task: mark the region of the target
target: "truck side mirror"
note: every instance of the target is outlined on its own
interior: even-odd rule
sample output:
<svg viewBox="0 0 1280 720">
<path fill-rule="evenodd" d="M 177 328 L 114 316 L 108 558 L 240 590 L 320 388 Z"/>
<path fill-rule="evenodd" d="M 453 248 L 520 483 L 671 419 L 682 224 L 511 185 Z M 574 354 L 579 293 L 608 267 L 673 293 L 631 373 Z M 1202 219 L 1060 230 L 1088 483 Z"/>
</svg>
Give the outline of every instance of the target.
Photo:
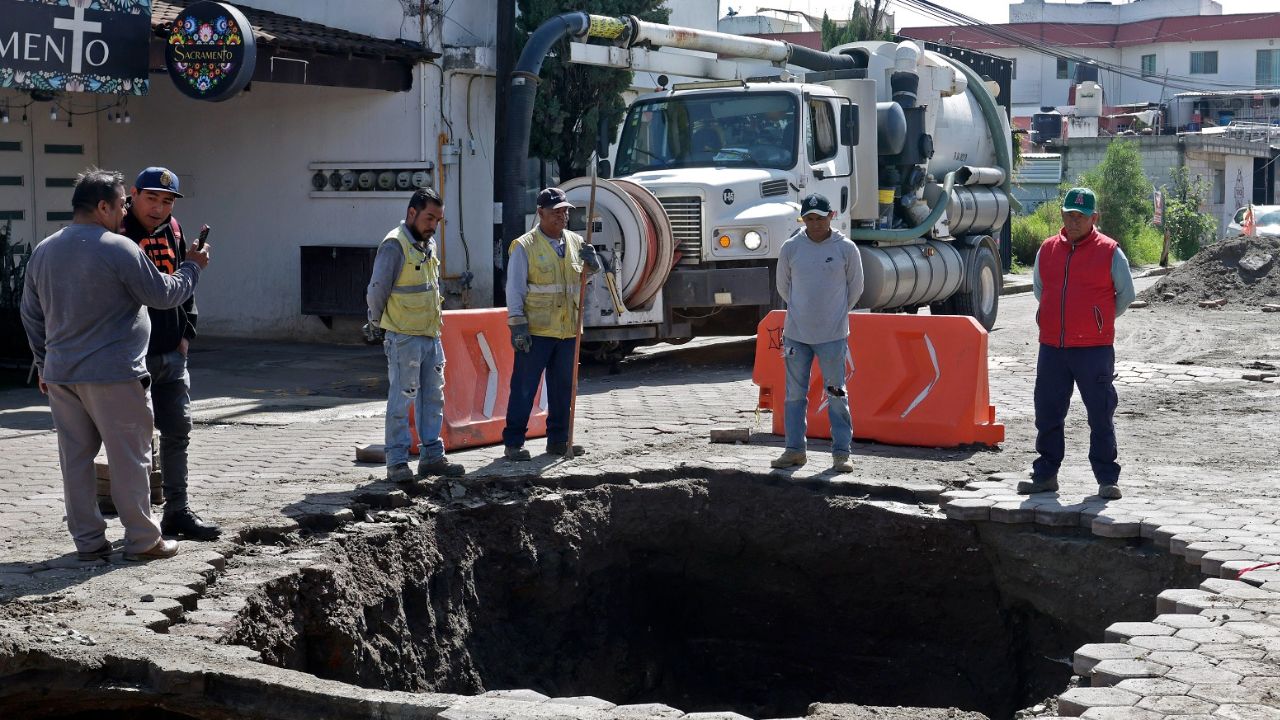
<svg viewBox="0 0 1280 720">
<path fill-rule="evenodd" d="M 597 173 L 598 177 L 607 179 L 611 177 L 611 167 L 609 159 L 601 159 L 597 161 Z"/>
<path fill-rule="evenodd" d="M 840 125 L 841 145 L 850 147 L 858 145 L 859 134 L 858 113 L 858 106 L 855 104 L 845 104 L 841 106 Z"/>
</svg>

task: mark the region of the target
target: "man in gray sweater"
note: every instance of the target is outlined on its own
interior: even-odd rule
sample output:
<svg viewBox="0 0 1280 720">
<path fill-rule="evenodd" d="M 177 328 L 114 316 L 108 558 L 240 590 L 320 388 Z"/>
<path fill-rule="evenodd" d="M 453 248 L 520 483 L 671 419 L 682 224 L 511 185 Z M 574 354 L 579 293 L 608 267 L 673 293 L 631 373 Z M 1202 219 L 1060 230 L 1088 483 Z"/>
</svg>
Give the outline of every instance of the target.
<svg viewBox="0 0 1280 720">
<path fill-rule="evenodd" d="M 164 539 L 151 513 L 148 475 L 153 424 L 145 360 L 150 328 L 146 306 L 172 309 L 189 298 L 208 259 L 208 248 L 191 250 L 172 275 L 161 273 L 133 241 L 119 233 L 125 210 L 124 180 L 119 173 L 90 168 L 77 179 L 72 198 L 74 223 L 42 241 L 34 250 L 27 267 L 20 313 L 39 373 L 41 391 L 47 394 L 58 438 L 67 522 L 81 561 L 105 559 L 113 550 L 105 534 L 106 524 L 97 506 L 94 458 L 101 447 L 106 448 L 111 476 L 112 498 L 125 530 L 124 558 L 132 561 L 174 556 L 179 543 Z"/>
<path fill-rule="evenodd" d="M 830 227 L 835 215 L 827 198 L 817 193 L 805 197 L 800 208 L 805 230 L 798 232 L 784 243 L 780 251 L 776 279 L 778 293 L 788 306 L 783 335 L 783 352 L 786 374 L 786 391 L 784 407 L 785 451 L 770 464 L 775 468 L 802 466 L 807 462 L 806 439 L 809 385 L 813 360 L 817 359 L 823 378 L 832 436 L 833 470 L 851 473 L 852 424 L 846 387 L 846 366 L 852 375 L 852 365 L 848 344 L 849 325 L 848 314 L 860 298 L 863 288 L 863 271 L 859 250 L 853 241 Z"/>
</svg>

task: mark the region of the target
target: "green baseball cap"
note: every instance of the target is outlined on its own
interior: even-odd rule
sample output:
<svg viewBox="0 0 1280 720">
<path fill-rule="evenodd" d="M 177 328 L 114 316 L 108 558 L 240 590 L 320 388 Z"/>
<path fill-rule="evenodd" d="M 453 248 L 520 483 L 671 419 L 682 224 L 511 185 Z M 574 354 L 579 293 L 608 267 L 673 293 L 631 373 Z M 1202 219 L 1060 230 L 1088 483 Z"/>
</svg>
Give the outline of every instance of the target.
<svg viewBox="0 0 1280 720">
<path fill-rule="evenodd" d="M 1093 215 L 1096 211 L 1096 196 L 1094 192 L 1087 188 L 1077 187 L 1069 190 L 1064 199 L 1062 209 L 1063 212 L 1078 212 L 1088 215 Z"/>
</svg>

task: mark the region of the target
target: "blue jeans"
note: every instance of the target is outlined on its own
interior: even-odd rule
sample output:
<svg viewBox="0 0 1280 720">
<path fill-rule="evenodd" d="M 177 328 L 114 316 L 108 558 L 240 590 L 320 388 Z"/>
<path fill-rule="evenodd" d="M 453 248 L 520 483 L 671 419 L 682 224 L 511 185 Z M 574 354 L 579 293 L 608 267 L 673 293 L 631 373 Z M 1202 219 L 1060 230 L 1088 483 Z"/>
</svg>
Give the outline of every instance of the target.
<svg viewBox="0 0 1280 720">
<path fill-rule="evenodd" d="M 545 370 L 547 388 L 546 397 L 548 408 L 547 443 L 564 443 L 568 441 L 568 428 L 571 403 L 576 338 L 560 339 L 533 335 L 530 352 L 515 352 L 503 439 L 505 447 L 519 448 L 524 445 L 533 402 Z"/>
<path fill-rule="evenodd" d="M 822 374 L 828 413 L 831 429 L 833 454 L 849 454 L 852 440 L 852 422 L 847 393 L 846 382 L 853 372 L 847 341 L 843 339 L 824 343 L 812 344 L 798 342 L 784 337 L 783 352 L 786 374 L 786 394 L 784 408 L 784 424 L 787 449 L 801 451 L 806 449 L 808 395 L 813 360 L 817 359 Z"/>
<path fill-rule="evenodd" d="M 445 358 L 442 343 L 435 337 L 408 335 L 387 331 L 384 342 L 384 350 L 388 360 L 389 389 L 385 425 L 386 462 L 388 467 L 408 462 L 411 439 L 408 424 L 408 407 L 413 404 L 417 431 L 420 442 L 420 460 L 426 463 L 444 456 L 444 447 L 440 437 L 443 421 L 443 397 Z"/>
<path fill-rule="evenodd" d="M 190 383 L 186 356 L 176 349 L 169 352 L 146 356 L 146 368 L 151 377 L 150 391 L 154 410 L 154 424 L 160 435 L 159 465 L 161 470 L 166 513 L 173 513 L 188 507 L 188 450 L 193 424 L 190 409 Z"/>
<path fill-rule="evenodd" d="M 1114 484 L 1118 482 L 1121 468 L 1117 461 L 1118 450 L 1113 417 L 1119 400 L 1114 385 L 1114 346 L 1061 348 L 1040 344 L 1034 394 L 1037 458 L 1033 463 L 1031 476 L 1035 479 L 1055 478 L 1065 456 L 1065 423 L 1074 387 L 1078 388 L 1085 407 L 1090 431 L 1089 459 L 1094 476 L 1099 484 Z"/>
</svg>

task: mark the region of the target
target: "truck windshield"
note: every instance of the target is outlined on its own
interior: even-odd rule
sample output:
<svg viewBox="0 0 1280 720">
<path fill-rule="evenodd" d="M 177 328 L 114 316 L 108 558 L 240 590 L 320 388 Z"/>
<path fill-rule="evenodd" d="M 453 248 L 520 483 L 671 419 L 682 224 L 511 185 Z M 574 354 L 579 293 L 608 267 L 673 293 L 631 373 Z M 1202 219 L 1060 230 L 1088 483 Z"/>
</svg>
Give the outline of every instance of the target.
<svg viewBox="0 0 1280 720">
<path fill-rule="evenodd" d="M 740 166 L 790 169 L 796 164 L 798 111 L 796 96 L 787 92 L 701 94 L 661 98 L 640 102 L 631 107 L 626 118 L 616 158 L 617 174 L 624 175 L 667 168 Z"/>
</svg>

